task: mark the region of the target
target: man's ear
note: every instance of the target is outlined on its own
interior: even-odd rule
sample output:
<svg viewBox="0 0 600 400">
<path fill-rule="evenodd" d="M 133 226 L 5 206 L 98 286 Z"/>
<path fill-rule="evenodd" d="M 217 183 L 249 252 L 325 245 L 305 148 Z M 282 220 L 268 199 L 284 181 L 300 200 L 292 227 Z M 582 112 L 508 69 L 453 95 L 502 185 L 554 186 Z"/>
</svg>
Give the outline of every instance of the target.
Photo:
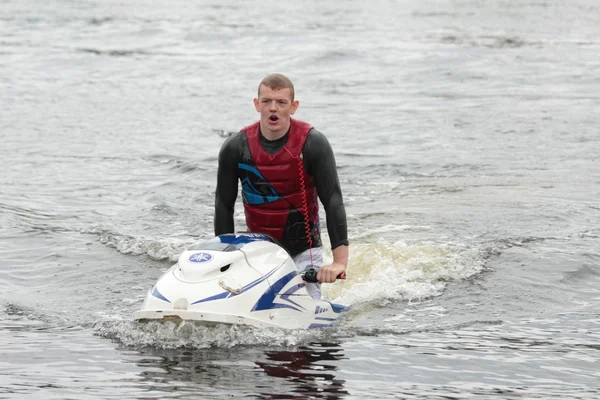
<svg viewBox="0 0 600 400">
<path fill-rule="evenodd" d="M 296 101 L 293 101 L 290 113 L 291 115 L 295 114 L 296 111 L 300 104 L 298 100 L 294 100 Z"/>
<path fill-rule="evenodd" d="M 255 107 L 256 111 L 259 112 L 260 112 L 259 104 L 259 100 L 256 98 L 253 99 L 253 100 Z"/>
</svg>

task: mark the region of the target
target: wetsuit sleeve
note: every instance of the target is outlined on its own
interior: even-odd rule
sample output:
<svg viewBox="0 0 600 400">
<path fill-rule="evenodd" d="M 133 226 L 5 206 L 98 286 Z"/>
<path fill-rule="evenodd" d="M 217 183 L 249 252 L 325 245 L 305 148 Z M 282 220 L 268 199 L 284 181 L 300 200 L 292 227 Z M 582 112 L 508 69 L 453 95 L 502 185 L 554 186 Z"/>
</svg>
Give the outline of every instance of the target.
<svg viewBox="0 0 600 400">
<path fill-rule="evenodd" d="M 338 176 L 336 163 L 333 151 L 326 137 L 320 132 L 313 128 L 309 133 L 305 144 L 303 153 L 306 172 L 313 177 L 319 199 L 323 205 L 326 215 L 327 228 L 331 244 L 331 248 L 334 249 L 339 246 L 349 244 L 347 232 L 347 221 L 345 208 Z"/>
<path fill-rule="evenodd" d="M 218 162 L 217 183 L 215 197 L 214 231 L 216 235 L 228 233 L 234 233 L 234 208 L 238 192 L 238 184 L 237 167 L 239 150 L 239 133 L 228 138 L 223 144 L 219 153 Z"/>
</svg>

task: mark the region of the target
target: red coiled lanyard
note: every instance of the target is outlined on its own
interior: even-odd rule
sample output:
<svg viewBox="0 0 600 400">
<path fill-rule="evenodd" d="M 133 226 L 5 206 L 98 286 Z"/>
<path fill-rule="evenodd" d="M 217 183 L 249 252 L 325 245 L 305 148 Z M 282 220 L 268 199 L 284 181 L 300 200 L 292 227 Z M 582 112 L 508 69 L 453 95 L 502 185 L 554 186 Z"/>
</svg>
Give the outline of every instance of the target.
<svg viewBox="0 0 600 400">
<path fill-rule="evenodd" d="M 313 266 L 312 247 L 312 238 L 310 232 L 310 228 L 308 210 L 308 202 L 306 190 L 305 171 L 303 165 L 303 161 L 300 155 L 293 155 L 284 145 L 284 148 L 292 158 L 296 159 L 298 163 L 298 169 L 300 188 L 301 188 L 302 204 L 300 210 L 304 218 L 305 231 L 307 240 L 309 245 L 310 262 Z"/>
</svg>

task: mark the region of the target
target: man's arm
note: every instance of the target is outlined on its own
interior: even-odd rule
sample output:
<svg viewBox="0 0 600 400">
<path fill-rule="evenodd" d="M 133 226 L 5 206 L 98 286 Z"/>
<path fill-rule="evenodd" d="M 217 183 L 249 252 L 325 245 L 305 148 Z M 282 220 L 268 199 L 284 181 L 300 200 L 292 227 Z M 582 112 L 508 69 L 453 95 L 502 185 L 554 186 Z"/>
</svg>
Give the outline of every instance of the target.
<svg viewBox="0 0 600 400">
<path fill-rule="evenodd" d="M 330 283 L 335 282 L 338 276 L 346 271 L 348 261 L 349 253 L 349 245 L 341 245 L 332 250 L 334 260 L 331 264 L 323 266 L 319 270 L 317 274 L 317 278 L 318 282 L 323 283 Z"/>
<path fill-rule="evenodd" d="M 339 274 L 345 271 L 348 262 L 349 252 L 349 245 L 347 231 L 347 222 L 345 208 L 338 176 L 336 163 L 332 148 L 325 136 L 317 130 L 312 129 L 306 142 L 304 150 L 304 160 L 307 173 L 313 177 L 319 198 L 323 205 L 326 213 L 327 227 L 334 259 L 333 263 L 322 267 L 317 276 L 318 282 L 334 282 Z"/>
<path fill-rule="evenodd" d="M 233 216 L 235 203 L 238 192 L 238 181 L 237 170 L 239 139 L 239 134 L 230 137 L 224 142 L 219 153 L 218 162 L 217 183 L 215 197 L 214 231 L 216 235 L 228 233 L 234 233 L 234 221 Z"/>
</svg>

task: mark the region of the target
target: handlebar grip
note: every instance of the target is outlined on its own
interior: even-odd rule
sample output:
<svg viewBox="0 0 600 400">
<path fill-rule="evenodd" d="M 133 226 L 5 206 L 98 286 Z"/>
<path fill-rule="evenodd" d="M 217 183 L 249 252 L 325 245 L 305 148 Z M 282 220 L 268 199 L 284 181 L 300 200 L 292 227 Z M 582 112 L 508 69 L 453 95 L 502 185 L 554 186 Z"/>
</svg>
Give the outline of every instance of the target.
<svg viewBox="0 0 600 400">
<path fill-rule="evenodd" d="M 315 268 L 311 268 L 307 270 L 301 275 L 303 280 L 307 282 L 316 283 L 318 282 L 317 277 L 318 269 L 317 271 Z M 337 279 L 346 279 L 346 276 L 345 272 L 343 272 L 337 276 Z"/>
</svg>

